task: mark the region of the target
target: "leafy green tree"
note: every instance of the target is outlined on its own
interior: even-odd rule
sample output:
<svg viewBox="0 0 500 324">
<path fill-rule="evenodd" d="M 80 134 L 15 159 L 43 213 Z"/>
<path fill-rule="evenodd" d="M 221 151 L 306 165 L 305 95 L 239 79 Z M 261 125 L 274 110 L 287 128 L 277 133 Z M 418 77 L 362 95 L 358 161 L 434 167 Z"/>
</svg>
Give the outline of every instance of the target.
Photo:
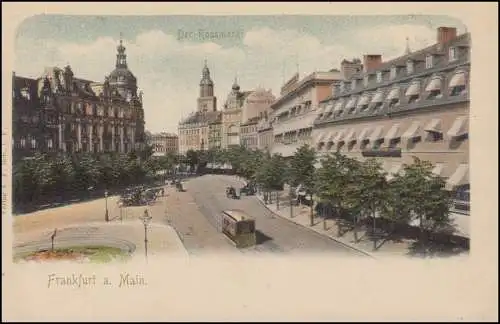
<svg viewBox="0 0 500 324">
<path fill-rule="evenodd" d="M 33 176 L 36 184 L 35 197 L 40 198 L 49 193 L 53 188 L 56 183 L 55 170 L 54 165 L 54 161 L 48 158 L 45 154 L 36 153 L 33 158 L 31 162 L 33 166 Z"/>
<path fill-rule="evenodd" d="M 77 189 L 83 192 L 88 192 L 89 188 L 96 188 L 102 178 L 102 165 L 97 161 L 93 155 L 87 154 L 83 154 L 74 162 L 76 174 L 75 176 Z"/>
<path fill-rule="evenodd" d="M 353 217 L 354 226 L 356 227 L 356 214 L 357 210 L 355 210 L 352 201 L 349 197 L 350 193 L 355 190 L 356 182 L 359 179 L 355 175 L 359 162 L 353 159 L 347 157 L 337 152 L 326 156 L 321 161 L 321 167 L 315 172 L 314 186 L 314 190 L 319 201 L 324 204 L 330 204 L 333 208 L 334 213 L 342 218 L 346 216 Z M 340 235 L 340 226 L 338 229 Z"/>
<path fill-rule="evenodd" d="M 37 189 L 37 185 L 35 175 L 35 167 L 34 163 L 30 160 L 21 160 L 14 164 L 13 165 L 13 187 L 14 195 L 13 199 L 14 203 L 23 203 L 33 201 L 35 197 L 35 192 Z"/>
<path fill-rule="evenodd" d="M 449 211 L 452 201 L 452 196 L 450 192 L 445 189 L 445 180 L 441 177 L 437 176 L 432 173 L 432 163 L 414 157 L 413 164 L 405 164 L 403 170 L 402 175 L 397 175 L 390 184 L 398 188 L 398 195 L 391 201 L 394 205 L 392 209 L 405 211 L 410 220 L 418 220 L 420 229 L 420 240 L 422 251 L 424 251 L 426 246 L 428 233 L 442 228 L 446 228 L 450 226 Z"/>
<path fill-rule="evenodd" d="M 261 151 L 246 150 L 242 152 L 242 155 L 240 169 L 241 167 L 240 173 L 245 179 L 252 182 L 256 182 L 256 173 L 263 163 L 264 155 Z"/>
<path fill-rule="evenodd" d="M 198 165 L 199 161 L 199 152 L 189 149 L 186 153 L 186 161 L 189 166 L 190 166 L 191 170 L 195 170 L 193 169 Z"/>
<path fill-rule="evenodd" d="M 72 192 L 72 186 L 75 181 L 76 171 L 72 161 L 67 155 L 58 157 L 55 161 L 55 174 L 57 185 L 58 191 L 58 195 L 64 198 L 68 192 Z"/>
<path fill-rule="evenodd" d="M 316 154 L 315 150 L 307 145 L 303 145 L 294 154 L 289 162 L 287 170 L 287 177 L 290 187 L 290 191 L 289 195 L 290 201 L 290 215 L 293 216 L 293 209 L 292 202 L 293 194 L 292 190 L 300 185 L 303 186 L 304 190 L 310 195 L 311 201 L 311 225 L 312 227 L 314 214 L 313 213 L 314 204 L 313 201 L 314 181 Z"/>
<path fill-rule="evenodd" d="M 376 224 L 377 216 L 382 215 L 385 211 L 389 192 L 386 178 L 380 163 L 379 163 L 373 158 L 361 163 L 360 168 L 357 168 L 358 173 L 354 175 L 358 180 L 356 185 L 350 193 L 351 202 L 353 206 L 356 206 L 355 210 L 360 210 L 361 215 L 367 215 L 371 217 L 373 227 L 372 231 L 373 247 L 374 251 L 377 247 Z"/>
<path fill-rule="evenodd" d="M 279 192 L 283 186 L 285 181 L 285 169 L 283 168 L 284 160 L 282 156 L 277 154 L 272 155 L 274 156 L 267 156 L 264 160 L 261 166 L 257 172 L 255 177 L 258 183 L 267 194 L 271 193 L 272 191 L 276 191 L 277 205 L 277 209 L 279 209 Z"/>
</svg>

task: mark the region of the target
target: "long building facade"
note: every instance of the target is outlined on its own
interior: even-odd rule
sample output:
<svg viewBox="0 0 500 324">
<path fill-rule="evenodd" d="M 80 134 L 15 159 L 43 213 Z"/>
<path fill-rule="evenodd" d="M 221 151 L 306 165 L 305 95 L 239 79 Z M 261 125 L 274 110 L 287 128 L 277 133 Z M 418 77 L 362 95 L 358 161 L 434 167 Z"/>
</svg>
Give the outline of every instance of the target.
<svg viewBox="0 0 500 324">
<path fill-rule="evenodd" d="M 177 135 L 172 133 L 161 132 L 159 133 L 148 134 L 148 144 L 152 146 L 154 156 L 164 156 L 169 154 L 178 155 L 178 145 L 179 141 Z"/>
<path fill-rule="evenodd" d="M 315 72 L 300 80 L 298 73 L 282 86 L 280 96 L 270 107 L 272 111 L 271 121 L 273 129 L 274 141 L 272 149 L 272 153 L 280 154 L 285 157 L 292 156 L 299 147 L 305 144 L 310 144 L 314 121 L 317 116 L 319 102 L 327 98 L 330 94 L 331 84 L 341 79 L 341 71 L 333 70 L 328 72 Z"/>
<path fill-rule="evenodd" d="M 408 47 L 405 55 L 383 63 L 381 55 L 364 55 L 363 70 L 354 73 L 348 78 L 332 86 L 332 95 L 320 103 L 320 113 L 315 121 L 315 127 L 313 133 L 314 146 L 320 154 L 333 151 L 337 151 L 360 160 L 374 157 L 379 160 L 390 178 L 402 171 L 403 163 L 411 163 L 414 156 L 430 162 L 435 166 L 433 172 L 446 178 L 448 189 L 457 191 L 463 206 L 458 209 L 468 212 L 469 190 L 469 155 L 468 124 L 469 112 L 470 34 L 457 35 L 456 28 L 440 27 L 437 31 L 436 44 L 412 53 Z"/>
<path fill-rule="evenodd" d="M 117 48 L 115 69 L 106 77 L 104 82 L 95 82 L 74 77 L 74 73 L 69 65 L 62 69 L 56 67 L 46 68 L 42 76 L 35 79 L 17 76 L 13 72 L 13 112 L 12 116 L 13 128 L 13 149 L 14 159 L 30 156 L 37 152 L 51 154 L 81 152 L 93 153 L 104 152 L 118 152 L 125 153 L 141 148 L 145 141 L 144 134 L 144 116 L 142 92 L 138 92 L 137 79 L 127 67 L 125 48 L 121 40 Z"/>
</svg>

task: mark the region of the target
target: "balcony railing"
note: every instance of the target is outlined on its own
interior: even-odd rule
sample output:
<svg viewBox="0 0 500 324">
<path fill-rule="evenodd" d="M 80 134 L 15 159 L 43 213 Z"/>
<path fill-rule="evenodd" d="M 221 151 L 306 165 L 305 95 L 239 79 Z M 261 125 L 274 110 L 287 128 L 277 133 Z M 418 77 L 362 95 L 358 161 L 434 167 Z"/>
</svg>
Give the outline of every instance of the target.
<svg viewBox="0 0 500 324">
<path fill-rule="evenodd" d="M 379 148 L 375 149 L 373 148 L 369 148 L 371 149 L 366 149 L 362 151 L 362 156 L 367 157 L 401 157 L 401 148 Z"/>
</svg>

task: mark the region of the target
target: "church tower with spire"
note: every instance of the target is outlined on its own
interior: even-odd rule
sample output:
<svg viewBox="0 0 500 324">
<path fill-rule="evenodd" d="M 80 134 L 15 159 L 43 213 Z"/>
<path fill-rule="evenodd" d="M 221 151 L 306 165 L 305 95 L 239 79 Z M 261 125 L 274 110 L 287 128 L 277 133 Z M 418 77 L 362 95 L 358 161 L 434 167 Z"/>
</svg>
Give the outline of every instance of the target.
<svg viewBox="0 0 500 324">
<path fill-rule="evenodd" d="M 200 87 L 200 91 L 198 101 L 197 111 L 202 112 L 207 112 L 216 111 L 216 98 L 214 95 L 214 83 L 210 76 L 210 71 L 207 65 L 206 59 L 204 65 L 202 72 L 202 78 L 199 85 Z"/>
</svg>

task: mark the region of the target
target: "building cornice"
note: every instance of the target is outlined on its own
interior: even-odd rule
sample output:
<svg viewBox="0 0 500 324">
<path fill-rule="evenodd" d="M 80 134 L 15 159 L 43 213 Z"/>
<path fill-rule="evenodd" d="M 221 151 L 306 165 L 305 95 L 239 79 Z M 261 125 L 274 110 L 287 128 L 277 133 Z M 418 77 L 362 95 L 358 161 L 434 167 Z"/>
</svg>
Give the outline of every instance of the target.
<svg viewBox="0 0 500 324">
<path fill-rule="evenodd" d="M 273 103 L 269 106 L 273 110 L 277 110 L 278 106 L 292 98 L 298 93 L 302 91 L 307 88 L 313 87 L 317 85 L 330 85 L 338 79 L 332 77 L 327 79 L 323 78 L 316 78 L 319 72 L 315 72 L 306 77 L 302 80 L 297 83 L 296 87 L 285 94 L 281 96 Z"/>
</svg>

